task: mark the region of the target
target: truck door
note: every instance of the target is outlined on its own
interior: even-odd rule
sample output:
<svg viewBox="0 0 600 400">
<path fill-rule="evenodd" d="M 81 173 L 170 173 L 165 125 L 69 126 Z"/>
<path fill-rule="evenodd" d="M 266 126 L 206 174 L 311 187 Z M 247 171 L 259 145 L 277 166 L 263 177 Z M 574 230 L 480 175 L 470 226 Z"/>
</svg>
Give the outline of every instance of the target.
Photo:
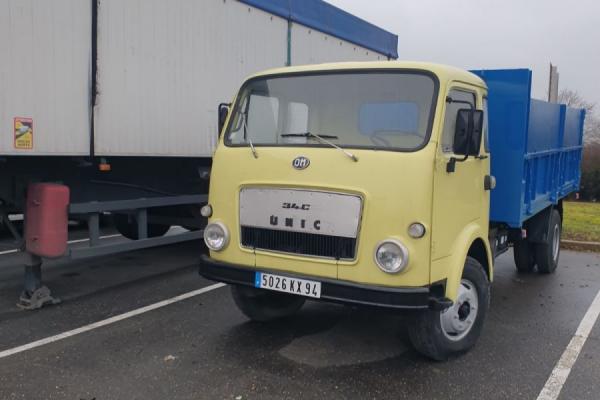
<svg viewBox="0 0 600 400">
<path fill-rule="evenodd" d="M 489 168 L 489 160 L 472 157 L 463 162 L 457 162 L 455 172 L 447 172 L 446 167 L 452 157 L 462 160 L 463 156 L 455 155 L 452 150 L 457 114 L 459 109 L 467 108 L 482 109 L 478 106 L 476 89 L 465 86 L 453 86 L 446 95 L 454 101 L 447 100 L 445 104 L 444 120 L 437 153 L 434 181 L 434 190 L 432 228 L 432 261 L 450 255 L 457 237 L 468 224 L 474 222 L 485 223 L 487 229 L 487 219 L 489 196 L 484 187 L 484 178 Z"/>
</svg>

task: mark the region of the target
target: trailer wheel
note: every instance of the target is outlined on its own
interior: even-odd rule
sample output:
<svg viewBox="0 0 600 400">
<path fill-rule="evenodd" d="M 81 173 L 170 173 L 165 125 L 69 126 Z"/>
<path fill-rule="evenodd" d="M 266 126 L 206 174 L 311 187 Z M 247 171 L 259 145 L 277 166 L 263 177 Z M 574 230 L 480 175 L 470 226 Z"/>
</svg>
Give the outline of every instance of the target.
<svg viewBox="0 0 600 400">
<path fill-rule="evenodd" d="M 409 335 L 412 343 L 416 350 L 427 357 L 439 361 L 443 361 L 453 356 L 466 352 L 474 346 L 480 336 L 489 305 L 490 297 L 490 284 L 482 265 L 475 259 L 468 257 L 466 261 L 457 300 L 451 307 L 443 311 L 428 310 L 417 314 L 409 327 Z"/>
<path fill-rule="evenodd" d="M 521 240 L 515 242 L 513 248 L 513 253 L 515 265 L 518 272 L 525 273 L 529 273 L 533 271 L 536 263 L 535 256 L 535 246 L 525 239 Z"/>
<path fill-rule="evenodd" d="M 536 259 L 538 267 L 538 271 L 543 274 L 547 274 L 554 273 L 557 267 L 560 254 L 560 244 L 562 229 L 562 223 L 560 215 L 557 210 L 552 210 L 551 213 L 548 233 L 545 242 L 536 245 Z"/>
<path fill-rule="evenodd" d="M 126 214 L 113 214 L 113 220 L 115 227 L 120 234 L 129 239 L 134 240 L 138 240 L 137 222 L 134 216 Z M 148 224 L 148 238 L 159 237 L 165 235 L 170 228 L 170 225 Z"/>
<path fill-rule="evenodd" d="M 305 298 L 297 296 L 257 289 L 252 287 L 231 285 L 231 290 L 234 301 L 241 312 L 251 320 L 259 322 L 265 322 L 290 316 L 296 313 L 305 304 Z"/>
</svg>

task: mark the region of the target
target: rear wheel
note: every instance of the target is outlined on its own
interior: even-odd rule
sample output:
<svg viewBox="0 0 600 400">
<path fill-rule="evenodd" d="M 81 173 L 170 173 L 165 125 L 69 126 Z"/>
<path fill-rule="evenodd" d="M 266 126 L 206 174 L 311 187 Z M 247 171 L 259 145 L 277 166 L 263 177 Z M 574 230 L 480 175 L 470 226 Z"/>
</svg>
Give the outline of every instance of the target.
<svg viewBox="0 0 600 400">
<path fill-rule="evenodd" d="M 536 263 L 535 258 L 535 246 L 525 239 L 514 242 L 513 251 L 515 265 L 518 271 L 522 273 L 528 273 L 533 271 Z"/>
<path fill-rule="evenodd" d="M 446 360 L 450 357 L 467 351 L 474 346 L 481 333 L 489 305 L 490 295 L 489 280 L 480 263 L 472 258 L 468 257 L 465 266 L 456 301 L 451 307 L 443 311 L 428 310 L 417 315 L 409 328 L 409 336 L 415 348 L 422 354 L 432 359 L 440 361 Z"/>
<path fill-rule="evenodd" d="M 246 286 L 234 286 L 231 286 L 232 295 L 235 303 L 242 313 L 252 320 L 260 322 L 265 322 L 290 316 L 296 313 L 305 304 L 305 298 L 287 294 L 267 291 Z"/>
<path fill-rule="evenodd" d="M 134 240 L 138 240 L 139 236 L 138 237 L 137 221 L 134 216 L 126 214 L 113 214 L 113 220 L 115 227 L 120 234 L 129 239 Z M 170 228 L 170 225 L 148 224 L 147 232 L 149 238 L 164 236 Z"/>
<path fill-rule="evenodd" d="M 560 215 L 557 210 L 551 210 L 550 223 L 546 240 L 544 243 L 537 244 L 535 250 L 537 263 L 539 272 L 545 274 L 554 273 L 557 267 L 560 254 L 560 244 L 562 229 L 562 223 Z"/>
</svg>

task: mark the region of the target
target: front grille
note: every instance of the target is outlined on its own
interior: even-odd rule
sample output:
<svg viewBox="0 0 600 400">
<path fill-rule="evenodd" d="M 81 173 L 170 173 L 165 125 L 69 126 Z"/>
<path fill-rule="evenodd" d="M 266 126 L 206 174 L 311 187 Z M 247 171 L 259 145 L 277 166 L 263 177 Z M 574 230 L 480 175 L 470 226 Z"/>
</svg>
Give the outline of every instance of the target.
<svg viewBox="0 0 600 400">
<path fill-rule="evenodd" d="M 355 259 L 356 239 L 350 238 L 303 233 L 282 231 L 249 227 L 241 227 L 241 238 L 242 246 L 251 248 L 296 254 L 339 259 Z"/>
</svg>

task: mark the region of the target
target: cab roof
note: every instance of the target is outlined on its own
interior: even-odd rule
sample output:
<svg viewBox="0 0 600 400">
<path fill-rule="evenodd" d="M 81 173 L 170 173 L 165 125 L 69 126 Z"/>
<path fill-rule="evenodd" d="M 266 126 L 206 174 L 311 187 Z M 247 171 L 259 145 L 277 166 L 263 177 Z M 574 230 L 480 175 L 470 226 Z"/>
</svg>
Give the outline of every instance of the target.
<svg viewBox="0 0 600 400">
<path fill-rule="evenodd" d="M 453 81 L 459 81 L 486 88 L 485 82 L 478 76 L 468 71 L 455 67 L 447 65 L 427 62 L 405 61 L 375 61 L 373 62 L 343 62 L 287 67 L 270 69 L 251 76 L 249 79 L 265 76 L 276 75 L 297 74 L 319 72 L 329 72 L 339 70 L 364 70 L 399 69 L 428 71 L 434 73 L 442 83 Z"/>
</svg>

